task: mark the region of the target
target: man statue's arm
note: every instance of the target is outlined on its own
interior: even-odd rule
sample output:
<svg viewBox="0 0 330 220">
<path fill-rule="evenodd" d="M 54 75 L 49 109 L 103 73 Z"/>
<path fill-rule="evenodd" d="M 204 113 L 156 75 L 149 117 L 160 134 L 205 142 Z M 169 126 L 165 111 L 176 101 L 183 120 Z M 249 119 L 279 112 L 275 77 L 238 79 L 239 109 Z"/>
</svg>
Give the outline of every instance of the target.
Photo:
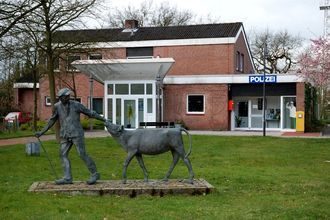
<svg viewBox="0 0 330 220">
<path fill-rule="evenodd" d="M 94 118 L 101 121 L 106 122 L 106 119 L 94 111 L 91 110 L 87 108 L 83 105 L 80 103 L 78 103 L 79 105 L 80 112 L 86 115 L 91 118 Z"/>
<path fill-rule="evenodd" d="M 51 117 L 48 121 L 48 122 L 44 128 L 40 131 L 35 133 L 35 136 L 38 137 L 42 136 L 45 133 L 54 125 L 58 118 L 58 113 L 56 107 L 55 107 L 54 111 Z"/>
</svg>

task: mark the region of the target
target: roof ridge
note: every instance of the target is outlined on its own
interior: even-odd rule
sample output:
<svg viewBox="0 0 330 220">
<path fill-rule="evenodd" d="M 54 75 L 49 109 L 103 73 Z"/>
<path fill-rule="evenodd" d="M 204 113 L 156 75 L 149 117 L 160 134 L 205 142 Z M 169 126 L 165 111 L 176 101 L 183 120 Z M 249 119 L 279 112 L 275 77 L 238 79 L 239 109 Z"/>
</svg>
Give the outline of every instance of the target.
<svg viewBox="0 0 330 220">
<path fill-rule="evenodd" d="M 173 28 L 190 27 L 209 26 L 227 25 L 240 24 L 244 24 L 241 22 L 225 22 L 221 23 L 213 23 L 197 24 L 179 25 L 161 26 L 141 26 L 137 27 L 138 29 L 151 28 Z M 60 30 L 56 32 L 61 32 L 80 31 L 93 31 L 112 30 L 123 30 L 126 28 L 111 27 L 107 27 L 109 28 L 89 28 L 83 29 L 85 28 L 79 29 L 70 29 Z"/>
</svg>

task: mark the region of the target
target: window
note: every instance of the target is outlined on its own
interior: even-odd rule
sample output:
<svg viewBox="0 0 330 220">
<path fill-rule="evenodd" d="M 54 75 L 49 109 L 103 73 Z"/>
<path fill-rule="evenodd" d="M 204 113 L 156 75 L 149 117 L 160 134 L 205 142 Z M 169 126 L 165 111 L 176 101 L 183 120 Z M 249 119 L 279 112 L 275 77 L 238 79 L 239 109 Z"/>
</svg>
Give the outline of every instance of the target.
<svg viewBox="0 0 330 220">
<path fill-rule="evenodd" d="M 150 98 L 148 98 L 147 101 L 147 113 L 153 113 L 153 106 L 152 103 L 153 105 L 153 100 Z"/>
<path fill-rule="evenodd" d="M 144 94 L 144 84 L 131 84 L 131 94 Z"/>
<path fill-rule="evenodd" d="M 153 85 L 149 83 L 147 83 L 146 86 L 146 94 L 152 94 L 152 89 Z"/>
<path fill-rule="evenodd" d="M 243 72 L 244 70 L 244 54 L 241 53 L 240 56 L 240 71 Z"/>
<path fill-rule="evenodd" d="M 108 84 L 107 87 L 107 93 L 108 95 L 112 95 L 113 93 L 113 84 Z"/>
<path fill-rule="evenodd" d="M 205 106 L 204 95 L 188 95 L 187 100 L 187 113 L 200 114 L 204 114 L 205 112 Z"/>
<path fill-rule="evenodd" d="M 45 106 L 51 106 L 51 101 L 50 97 L 46 96 L 45 99 Z"/>
<path fill-rule="evenodd" d="M 128 84 L 116 84 L 115 87 L 115 94 L 118 94 L 125 95 L 129 94 L 129 88 Z"/>
<path fill-rule="evenodd" d="M 136 48 L 126 48 L 126 56 L 128 59 L 141 58 L 152 58 L 153 56 L 153 47 L 140 47 Z"/>
<path fill-rule="evenodd" d="M 244 54 L 239 52 L 238 50 L 236 53 L 236 70 L 242 72 L 244 71 Z"/>
<path fill-rule="evenodd" d="M 248 102 L 246 101 L 241 101 L 239 102 L 238 103 L 238 116 L 241 117 L 248 117 Z"/>
<path fill-rule="evenodd" d="M 89 54 L 89 59 L 92 60 L 101 60 L 102 58 L 102 54 L 98 53 L 91 53 L 93 54 Z"/>
<path fill-rule="evenodd" d="M 236 69 L 238 72 L 239 69 L 239 65 L 240 67 L 239 63 L 241 55 L 240 57 L 240 55 L 241 53 L 237 51 L 236 54 Z"/>
<path fill-rule="evenodd" d="M 45 96 L 45 106 L 51 106 L 51 100 L 49 96 Z M 56 98 L 55 103 L 59 101 L 58 98 Z"/>
<path fill-rule="evenodd" d="M 93 98 L 93 103 L 92 101 L 93 109 L 93 110 L 99 114 L 103 115 L 103 98 Z"/>
<path fill-rule="evenodd" d="M 77 70 L 73 65 L 72 67 L 71 63 L 76 60 L 80 60 L 80 55 L 70 55 L 68 56 L 67 57 L 67 71 L 75 71 Z"/>
</svg>

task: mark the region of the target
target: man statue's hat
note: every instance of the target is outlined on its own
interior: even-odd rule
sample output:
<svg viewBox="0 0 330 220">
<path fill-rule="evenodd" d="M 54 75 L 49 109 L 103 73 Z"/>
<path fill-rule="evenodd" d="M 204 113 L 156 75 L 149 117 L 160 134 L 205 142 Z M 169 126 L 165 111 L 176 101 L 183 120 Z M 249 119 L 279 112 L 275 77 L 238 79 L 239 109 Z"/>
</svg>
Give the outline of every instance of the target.
<svg viewBox="0 0 330 220">
<path fill-rule="evenodd" d="M 61 88 L 63 89 L 59 90 L 57 96 L 58 94 L 58 97 L 70 95 L 71 94 L 71 90 L 67 88 Z"/>
</svg>

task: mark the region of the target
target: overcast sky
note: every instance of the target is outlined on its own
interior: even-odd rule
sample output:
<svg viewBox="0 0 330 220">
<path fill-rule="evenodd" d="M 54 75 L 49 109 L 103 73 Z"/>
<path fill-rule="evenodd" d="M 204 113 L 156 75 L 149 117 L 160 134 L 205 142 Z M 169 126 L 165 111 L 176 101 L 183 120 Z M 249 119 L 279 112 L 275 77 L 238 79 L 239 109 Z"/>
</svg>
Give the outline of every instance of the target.
<svg viewBox="0 0 330 220">
<path fill-rule="evenodd" d="M 324 17 L 323 11 L 319 10 L 321 0 L 165 0 L 172 6 L 177 6 L 178 9 L 189 9 L 197 15 L 200 16 L 205 16 L 209 14 L 213 17 L 218 18 L 220 22 L 243 22 L 246 32 L 250 32 L 252 30 L 263 30 L 268 29 L 272 31 L 282 30 L 286 29 L 290 33 L 294 35 L 299 35 L 306 39 L 316 38 L 323 35 Z M 145 0 L 105 0 L 109 7 L 127 7 L 129 4 L 137 7 Z M 162 2 L 162 0 L 155 1 L 153 3 Z"/>
</svg>

